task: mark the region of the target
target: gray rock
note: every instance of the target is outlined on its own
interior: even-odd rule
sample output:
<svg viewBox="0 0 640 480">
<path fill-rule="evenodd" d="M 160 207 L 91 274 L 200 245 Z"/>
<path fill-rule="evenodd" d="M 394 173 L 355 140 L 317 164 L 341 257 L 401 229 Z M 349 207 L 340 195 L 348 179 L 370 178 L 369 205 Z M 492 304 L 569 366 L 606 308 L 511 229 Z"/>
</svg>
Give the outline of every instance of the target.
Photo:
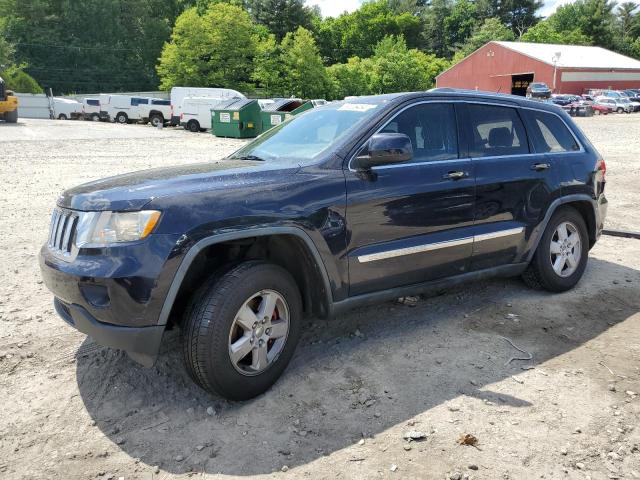
<svg viewBox="0 0 640 480">
<path fill-rule="evenodd" d="M 177 462 L 182 462 L 184 460 L 184 456 L 182 455 L 178 455 L 174 457 L 174 460 Z"/>
<path fill-rule="evenodd" d="M 216 414 L 216 412 L 214 408 L 210 406 L 210 407 L 207 408 L 206 413 L 210 416 L 215 416 Z"/>
<path fill-rule="evenodd" d="M 471 470 L 478 470 L 479 466 L 475 464 L 471 464 L 467 467 Z"/>
<path fill-rule="evenodd" d="M 283 465 L 281 469 L 282 472 L 287 472 L 289 469 L 290 468 L 286 465 Z"/>
<path fill-rule="evenodd" d="M 416 430 L 411 430 L 407 432 L 403 435 L 404 439 L 410 442 L 413 441 L 422 440 L 426 438 L 429 435 L 424 432 Z"/>
<path fill-rule="evenodd" d="M 455 472 L 449 475 L 449 480 L 461 480 L 462 478 L 462 474 L 459 472 Z"/>
</svg>

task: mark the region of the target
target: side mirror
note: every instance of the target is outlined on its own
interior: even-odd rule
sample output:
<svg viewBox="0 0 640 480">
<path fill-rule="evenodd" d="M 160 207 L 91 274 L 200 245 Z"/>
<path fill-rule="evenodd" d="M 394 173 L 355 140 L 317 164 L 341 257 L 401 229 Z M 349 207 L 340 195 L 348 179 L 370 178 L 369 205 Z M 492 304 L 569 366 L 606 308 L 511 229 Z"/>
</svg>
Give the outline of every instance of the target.
<svg viewBox="0 0 640 480">
<path fill-rule="evenodd" d="M 413 156 L 413 151 L 411 141 L 407 135 L 399 133 L 379 133 L 372 136 L 364 147 L 359 155 L 355 158 L 355 167 L 359 170 L 370 170 L 372 167 L 405 162 L 411 160 Z"/>
</svg>

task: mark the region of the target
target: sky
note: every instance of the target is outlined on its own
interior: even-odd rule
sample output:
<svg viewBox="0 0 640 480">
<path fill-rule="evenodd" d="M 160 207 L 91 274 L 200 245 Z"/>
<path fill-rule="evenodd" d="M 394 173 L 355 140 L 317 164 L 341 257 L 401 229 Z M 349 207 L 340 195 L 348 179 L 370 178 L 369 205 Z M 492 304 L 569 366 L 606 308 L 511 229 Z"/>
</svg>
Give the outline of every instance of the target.
<svg viewBox="0 0 640 480">
<path fill-rule="evenodd" d="M 335 17 L 346 11 L 351 12 L 358 8 L 362 2 L 362 0 L 307 0 L 307 4 L 319 6 L 324 17 L 332 16 Z M 564 4 L 569 3 L 574 0 L 545 0 L 544 5 L 539 12 L 541 16 L 545 17 L 551 14 L 560 6 Z"/>
</svg>

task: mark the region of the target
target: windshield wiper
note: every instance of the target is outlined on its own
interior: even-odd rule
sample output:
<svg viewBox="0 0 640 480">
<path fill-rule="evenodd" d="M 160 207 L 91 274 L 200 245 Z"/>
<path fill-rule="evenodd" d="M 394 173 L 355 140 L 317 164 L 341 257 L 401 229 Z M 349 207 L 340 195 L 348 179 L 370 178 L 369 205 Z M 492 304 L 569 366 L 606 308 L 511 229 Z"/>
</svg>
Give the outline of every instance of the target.
<svg viewBox="0 0 640 480">
<path fill-rule="evenodd" d="M 255 155 L 245 155 L 243 156 L 235 156 L 231 158 L 236 159 L 245 160 L 258 161 L 265 161 L 265 159 Z"/>
</svg>

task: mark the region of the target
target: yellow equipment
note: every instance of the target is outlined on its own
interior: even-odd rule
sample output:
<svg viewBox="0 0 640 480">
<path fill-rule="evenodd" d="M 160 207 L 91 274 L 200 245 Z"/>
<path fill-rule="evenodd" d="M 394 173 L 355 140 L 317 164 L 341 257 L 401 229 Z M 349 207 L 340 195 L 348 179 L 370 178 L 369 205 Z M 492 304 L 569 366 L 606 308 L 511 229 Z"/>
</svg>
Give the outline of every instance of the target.
<svg viewBox="0 0 640 480">
<path fill-rule="evenodd" d="M 0 76 L 0 120 L 4 120 L 8 123 L 16 123 L 18 119 L 18 100 L 12 91 L 6 89 L 6 85 L 3 79 Z"/>
</svg>

